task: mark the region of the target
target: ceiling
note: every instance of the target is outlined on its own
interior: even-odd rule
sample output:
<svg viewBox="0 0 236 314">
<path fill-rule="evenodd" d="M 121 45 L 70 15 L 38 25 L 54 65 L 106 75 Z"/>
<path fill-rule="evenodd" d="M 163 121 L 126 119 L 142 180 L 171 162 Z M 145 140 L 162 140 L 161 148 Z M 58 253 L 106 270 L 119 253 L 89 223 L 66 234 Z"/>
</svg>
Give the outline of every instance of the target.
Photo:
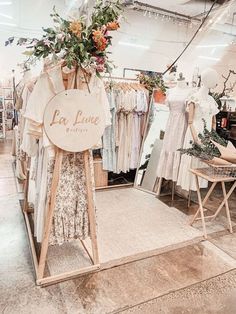
<svg viewBox="0 0 236 314">
<path fill-rule="evenodd" d="M 166 1 L 160 0 L 140 0 L 140 2 L 157 7 L 175 12 L 193 17 L 197 16 L 209 10 L 213 2 L 214 1 L 208 0 L 164 0 Z M 226 1 L 222 0 L 218 3 L 227 2 L 227 0 Z M 220 5 L 218 4 L 217 3 L 216 7 Z"/>
</svg>

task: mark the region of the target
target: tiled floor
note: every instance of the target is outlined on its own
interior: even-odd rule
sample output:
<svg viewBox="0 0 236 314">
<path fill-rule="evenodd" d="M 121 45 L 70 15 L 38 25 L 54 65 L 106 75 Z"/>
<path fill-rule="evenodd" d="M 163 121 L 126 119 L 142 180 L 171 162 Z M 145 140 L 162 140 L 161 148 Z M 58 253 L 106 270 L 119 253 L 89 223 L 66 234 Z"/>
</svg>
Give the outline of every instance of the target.
<svg viewBox="0 0 236 314">
<path fill-rule="evenodd" d="M 236 252 L 235 248 L 236 240 L 236 234 L 230 235 L 226 232 L 217 234 L 203 242 L 117 267 L 44 288 L 36 287 L 34 281 L 34 275 L 25 227 L 19 204 L 11 166 L 10 143 L 0 143 L 0 264 L 0 313 L 19 314 L 23 313 L 28 314 L 46 313 L 54 314 L 61 313 L 70 314 L 77 313 L 81 314 L 86 313 L 102 314 L 107 313 L 138 313 L 142 314 L 163 313 L 179 314 L 184 313 L 202 314 L 209 313 L 236 314 Z"/>
</svg>

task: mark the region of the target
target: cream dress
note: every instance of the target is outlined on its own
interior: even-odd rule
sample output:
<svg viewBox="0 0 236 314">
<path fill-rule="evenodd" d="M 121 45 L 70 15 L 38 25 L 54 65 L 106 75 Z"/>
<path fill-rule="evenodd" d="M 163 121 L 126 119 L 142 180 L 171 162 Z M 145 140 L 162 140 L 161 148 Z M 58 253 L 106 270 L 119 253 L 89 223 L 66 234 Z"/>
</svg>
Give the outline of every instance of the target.
<svg viewBox="0 0 236 314">
<path fill-rule="evenodd" d="M 187 88 L 177 88 L 177 87 L 170 90 L 167 100 L 166 104 L 168 105 L 170 111 L 166 127 L 165 132 L 162 149 L 157 169 L 157 177 L 161 178 L 165 178 L 167 180 L 177 181 L 178 172 L 181 158 L 180 153 L 178 149 L 182 148 L 187 127 L 186 110 L 186 100 L 190 93 L 191 93 L 191 89 Z"/>
<path fill-rule="evenodd" d="M 193 124 L 197 134 L 202 133 L 204 128 L 203 119 L 204 119 L 206 123 L 207 129 L 211 130 L 212 126 L 212 119 L 219 111 L 217 107 L 217 103 L 209 94 L 205 100 L 197 99 L 197 94 L 190 97 L 187 102 L 187 110 L 190 103 L 195 103 L 195 108 Z M 195 180 L 194 176 L 190 173 L 190 169 L 206 167 L 206 165 L 196 158 L 185 154 L 181 156 L 181 160 L 178 177 L 177 184 L 183 189 L 187 191 L 191 190 L 196 192 L 196 187 Z M 193 140 L 190 129 L 188 126 L 185 137 L 183 148 L 187 148 L 191 147 L 190 141 L 194 141 Z M 207 180 L 199 179 L 200 188 L 207 188 L 208 184 Z"/>
</svg>

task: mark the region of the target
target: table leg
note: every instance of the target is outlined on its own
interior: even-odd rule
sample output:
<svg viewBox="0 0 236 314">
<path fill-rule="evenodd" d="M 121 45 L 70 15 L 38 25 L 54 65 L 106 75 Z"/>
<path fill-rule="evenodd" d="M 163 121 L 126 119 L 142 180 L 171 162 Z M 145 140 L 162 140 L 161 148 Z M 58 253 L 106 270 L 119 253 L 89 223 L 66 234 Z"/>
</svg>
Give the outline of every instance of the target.
<svg viewBox="0 0 236 314">
<path fill-rule="evenodd" d="M 203 206 L 200 192 L 200 189 L 198 177 L 199 176 L 195 175 L 195 178 L 197 190 L 198 199 L 199 203 L 199 207 L 201 215 L 202 224 L 203 228 L 203 233 L 206 240 L 207 238 L 206 228 L 205 221 Z"/>
<path fill-rule="evenodd" d="M 205 197 L 203 201 L 202 200 L 202 205 L 203 207 L 206 203 L 211 194 L 215 187 L 217 183 L 218 182 L 214 182 L 214 184 L 213 182 Z M 190 225 L 192 225 L 197 217 L 200 211 L 200 207 L 199 207 L 196 213 L 192 219 L 190 223 Z"/>
<path fill-rule="evenodd" d="M 225 182 L 222 182 L 222 189 L 224 197 L 225 203 L 226 214 L 227 216 L 229 228 L 230 233 L 233 233 L 231 220 L 229 208 L 228 201 L 226 198 L 227 198 L 227 195 L 225 186 Z"/>
<path fill-rule="evenodd" d="M 225 203 L 229 198 L 233 192 L 236 187 L 236 180 L 233 185 L 224 198 L 224 199 L 218 208 L 212 219 L 213 221 L 219 213 L 223 207 Z"/>
</svg>

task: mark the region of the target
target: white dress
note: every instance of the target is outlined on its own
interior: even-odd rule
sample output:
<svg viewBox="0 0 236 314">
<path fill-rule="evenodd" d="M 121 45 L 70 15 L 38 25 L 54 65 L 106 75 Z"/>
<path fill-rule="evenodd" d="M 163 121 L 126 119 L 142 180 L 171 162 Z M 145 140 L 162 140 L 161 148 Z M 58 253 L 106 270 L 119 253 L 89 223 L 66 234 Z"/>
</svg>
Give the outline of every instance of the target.
<svg viewBox="0 0 236 314">
<path fill-rule="evenodd" d="M 202 133 L 204 128 L 203 118 L 205 120 L 207 129 L 211 130 L 212 126 L 212 119 L 219 111 L 216 103 L 214 99 L 208 94 L 207 98 L 202 100 L 198 99 L 196 94 L 188 98 L 187 105 L 187 110 L 190 103 L 195 103 L 195 108 L 193 124 L 197 134 Z M 191 190 L 196 192 L 196 187 L 195 180 L 194 176 L 190 173 L 190 169 L 206 167 L 206 165 L 196 158 L 185 154 L 181 156 L 181 160 L 178 177 L 177 184 L 183 189 L 187 191 Z M 191 147 L 191 141 L 193 140 L 191 132 L 188 126 L 185 137 L 183 148 L 187 148 Z M 207 188 L 208 182 L 203 179 L 199 179 L 200 188 Z"/>
<path fill-rule="evenodd" d="M 165 178 L 167 180 L 177 181 L 178 173 L 180 162 L 181 157 L 180 153 L 178 149 L 182 148 L 187 127 L 186 110 L 186 100 L 192 90 L 188 88 L 176 88 L 171 89 L 169 95 L 167 99 L 167 104 L 170 110 L 170 112 L 166 126 L 162 149 L 157 169 L 157 177 L 161 178 Z"/>
</svg>

